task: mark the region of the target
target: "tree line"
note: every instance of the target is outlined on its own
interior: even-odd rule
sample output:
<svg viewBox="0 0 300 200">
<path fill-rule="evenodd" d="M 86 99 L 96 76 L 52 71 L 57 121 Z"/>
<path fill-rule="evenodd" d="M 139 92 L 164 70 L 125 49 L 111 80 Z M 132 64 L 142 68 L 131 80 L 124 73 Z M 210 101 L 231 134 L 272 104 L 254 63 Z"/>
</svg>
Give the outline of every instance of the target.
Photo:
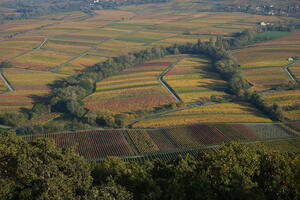
<svg viewBox="0 0 300 200">
<path fill-rule="evenodd" d="M 221 146 L 218 150 L 211 153 L 200 153 L 195 157 L 187 155 L 166 162 L 159 160 L 148 161 L 144 163 L 126 162 L 116 157 L 107 158 L 101 162 L 88 162 L 76 153 L 74 148 L 57 148 L 53 140 L 40 138 L 27 142 L 11 133 L 5 133 L 0 136 L 0 199 L 15 200 L 49 199 L 108 200 L 153 200 L 166 199 L 183 200 L 187 199 L 192 200 L 228 200 L 250 199 L 269 200 L 297 200 L 300 196 L 300 153 L 284 153 L 269 150 L 261 145 L 241 145 L 235 142 Z"/>
</svg>

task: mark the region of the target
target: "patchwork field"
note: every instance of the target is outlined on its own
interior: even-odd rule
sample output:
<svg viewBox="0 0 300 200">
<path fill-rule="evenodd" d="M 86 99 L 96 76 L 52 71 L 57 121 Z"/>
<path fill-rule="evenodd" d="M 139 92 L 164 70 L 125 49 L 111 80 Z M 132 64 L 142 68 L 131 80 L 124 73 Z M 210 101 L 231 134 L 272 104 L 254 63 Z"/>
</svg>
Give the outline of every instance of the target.
<svg viewBox="0 0 300 200">
<path fill-rule="evenodd" d="M 0 60 L 9 59 L 27 52 L 37 47 L 46 38 L 50 39 L 42 48 L 30 53 L 15 60 L 16 67 L 27 68 L 42 70 L 48 70 L 64 63 L 73 58 L 77 57 L 81 54 L 90 49 L 92 50 L 78 62 L 73 62 L 60 71 L 64 73 L 73 73 L 77 70 L 89 65 L 102 61 L 102 57 L 109 57 L 116 56 L 133 51 L 141 50 L 154 45 L 170 45 L 174 43 L 196 42 L 199 38 L 205 40 L 217 34 L 228 35 L 254 26 L 256 22 L 264 20 L 272 21 L 276 21 L 280 18 L 271 16 L 260 16 L 238 13 L 226 13 L 198 12 L 200 5 L 196 6 L 190 2 L 175 2 L 177 3 L 154 4 L 121 7 L 120 10 L 103 10 L 95 11 L 97 15 L 90 17 L 83 13 L 77 12 L 62 14 L 58 16 L 48 16 L 50 19 L 55 18 L 65 19 L 55 21 L 42 17 L 40 21 L 34 20 L 26 20 L 19 22 L 12 22 L 1 24 L 0 37 L 4 38 L 13 34 L 13 37 L 0 42 Z M 104 42 L 94 49 L 91 49 L 101 42 Z M 169 11 L 172 6 L 172 12 Z M 98 60 L 95 56 L 99 56 Z"/>
<path fill-rule="evenodd" d="M 98 82 L 96 92 L 89 96 L 85 99 L 86 107 L 92 110 L 98 111 L 105 110 L 109 110 L 116 113 L 120 113 L 135 112 L 139 110 L 153 110 L 154 108 L 163 106 L 172 103 L 176 103 L 176 101 L 158 80 L 158 76 L 170 65 L 178 60 L 179 56 L 169 56 L 161 59 L 148 62 L 132 68 L 126 69 L 118 75 L 113 76 Z"/>
<path fill-rule="evenodd" d="M 196 102 L 203 102 L 210 101 L 211 96 L 225 97 L 226 95 L 224 91 L 226 87 L 224 81 L 219 78 L 217 74 L 210 72 L 211 68 L 210 64 L 210 60 L 205 58 L 187 57 L 178 63 L 172 70 L 168 72 L 164 79 L 175 91 L 179 96 L 183 102 L 187 103 Z"/>
<path fill-rule="evenodd" d="M 219 103 L 221 104 L 216 104 L 196 107 L 179 111 L 172 113 L 166 114 L 154 119 L 143 120 L 133 124 L 134 129 L 135 128 L 159 127 L 176 126 L 189 124 L 210 123 L 218 122 L 223 123 L 229 123 L 252 122 L 271 122 L 271 120 L 262 115 L 258 110 L 246 104 L 242 103 Z"/>
<path fill-rule="evenodd" d="M 267 90 L 282 84 L 288 83 L 291 79 L 284 70 L 285 66 L 290 63 L 287 59 L 290 57 L 300 57 L 300 32 L 293 32 L 286 36 L 281 37 L 277 39 L 266 42 L 255 44 L 243 49 L 235 50 L 234 49 L 233 54 L 238 60 L 244 70 L 243 71 L 247 79 L 254 85 L 253 89 L 258 91 Z M 297 73 L 297 67 L 291 67 L 291 69 Z"/>
<path fill-rule="evenodd" d="M 49 71 L 53 70 L 58 73 L 70 75 L 76 73 L 86 67 L 105 60 L 109 57 L 118 56 L 129 52 L 138 51 L 154 46 L 166 46 L 178 43 L 195 42 L 199 39 L 206 40 L 219 34 L 229 36 L 233 33 L 255 26 L 256 21 L 278 21 L 280 17 L 270 16 L 262 16 L 238 13 L 208 12 L 198 12 L 205 7 L 200 3 L 193 3 L 189 1 L 176 1 L 159 4 L 147 4 L 122 7 L 118 10 L 95 10 L 96 15 L 90 16 L 82 12 L 76 12 L 45 16 L 30 20 L 6 21 L 0 25 L 0 61 L 9 60 L 18 68 L 15 78 L 11 71 L 6 70 L 5 74 L 11 82 L 16 87 L 16 91 L 0 95 L 0 112 L 17 110 L 21 107 L 30 107 L 36 96 L 45 96 L 49 91 L 46 85 L 63 76 L 55 74 L 35 71 Z M 87 107 L 93 110 L 100 110 L 106 108 L 115 112 L 133 112 L 139 110 L 150 110 L 171 103 L 175 101 L 156 79 L 158 75 L 173 59 L 159 65 L 150 67 L 153 72 L 144 69 L 140 66 L 141 71 L 133 72 L 127 71 L 119 76 L 113 77 L 98 84 L 96 93 L 86 98 Z M 200 101 L 204 99 L 209 99 L 211 95 L 223 96 L 224 92 L 218 91 L 221 87 L 222 82 L 211 73 L 204 70 L 206 64 L 206 60 L 195 60 L 190 59 L 179 64 L 177 68 L 188 68 L 190 64 L 195 67 L 192 71 L 180 76 L 171 75 L 167 78 L 186 102 Z M 177 86 L 174 79 L 184 80 L 188 85 Z M 23 76 L 25 83 L 18 83 L 18 76 Z M 202 69 L 195 69 L 198 61 Z M 196 82 L 197 77 L 202 77 L 202 81 Z M 0 84 L 0 91 L 5 89 Z M 48 40 L 43 44 L 44 39 Z M 31 71 L 20 69 L 30 69 Z M 189 82 L 185 80 L 191 78 Z"/>
<path fill-rule="evenodd" d="M 8 80 L 12 85 L 14 87 L 15 91 L 5 93 L 0 95 L 0 112 L 10 112 L 20 110 L 18 109 L 22 107 L 27 108 L 32 107 L 34 101 L 39 101 L 49 93 L 49 88 L 47 84 L 51 83 L 55 80 L 65 77 L 64 75 L 57 74 L 48 72 L 44 72 L 12 68 L 8 68 L 3 70 L 4 74 Z"/>
</svg>

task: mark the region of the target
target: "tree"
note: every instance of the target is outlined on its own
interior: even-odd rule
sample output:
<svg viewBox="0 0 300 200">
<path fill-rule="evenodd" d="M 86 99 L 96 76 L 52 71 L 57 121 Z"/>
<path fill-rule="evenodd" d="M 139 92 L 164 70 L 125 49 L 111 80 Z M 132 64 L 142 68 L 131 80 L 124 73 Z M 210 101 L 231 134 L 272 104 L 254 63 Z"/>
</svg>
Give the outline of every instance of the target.
<svg viewBox="0 0 300 200">
<path fill-rule="evenodd" d="M 13 112 L 11 113 L 5 113 L 2 118 L 2 122 L 6 125 L 10 126 L 14 126 L 19 127 L 25 124 L 25 123 L 28 119 L 28 118 L 27 114 L 26 114 L 19 112 Z"/>
<path fill-rule="evenodd" d="M 53 140 L 43 138 L 39 138 L 30 142 L 26 142 L 22 138 L 14 136 L 11 132 L 0 135 L 0 199 L 20 199 L 24 200 L 41 199 L 87 199 L 92 197 L 92 178 L 90 175 L 90 171 L 89 164 L 81 157 L 75 153 L 74 148 L 68 149 L 57 149 Z"/>
<path fill-rule="evenodd" d="M 0 64 L 0 68 L 11 68 L 15 66 L 10 62 L 8 61 L 2 61 Z"/>
<path fill-rule="evenodd" d="M 132 200 L 133 198 L 133 197 L 132 193 L 128 192 L 125 188 L 115 183 L 115 182 L 111 176 L 107 178 L 107 183 L 100 186 L 99 191 L 99 195 L 98 199 L 101 200 Z"/>
<path fill-rule="evenodd" d="M 68 101 L 67 104 L 67 108 L 70 113 L 79 118 L 83 116 L 85 112 L 85 110 L 83 106 L 83 103 L 79 100 L 70 100 L 72 101 Z"/>
</svg>

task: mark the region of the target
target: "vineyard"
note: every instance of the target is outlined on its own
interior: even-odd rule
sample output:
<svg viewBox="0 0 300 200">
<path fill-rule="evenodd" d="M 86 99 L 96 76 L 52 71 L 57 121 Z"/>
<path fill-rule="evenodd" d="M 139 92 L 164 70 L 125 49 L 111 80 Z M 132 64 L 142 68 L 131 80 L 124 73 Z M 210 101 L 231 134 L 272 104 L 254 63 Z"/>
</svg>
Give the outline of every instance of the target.
<svg viewBox="0 0 300 200">
<path fill-rule="evenodd" d="M 300 64 L 298 63 L 295 65 L 290 67 L 290 69 L 291 71 L 298 81 L 300 81 Z"/>
<path fill-rule="evenodd" d="M 83 156 L 87 159 L 97 159 L 102 158 L 108 156 L 125 156 L 134 155 L 134 154 L 124 136 L 122 131 L 116 131 L 112 130 L 110 131 L 88 131 L 70 132 L 54 134 L 47 134 L 43 137 L 54 139 L 54 140 L 58 147 L 65 147 L 76 146 L 78 153 Z M 40 136 L 30 135 L 32 136 L 22 136 L 27 140 L 31 140 Z"/>
<path fill-rule="evenodd" d="M 125 70 L 119 74 L 108 78 L 98 82 L 96 92 L 85 99 L 86 107 L 91 110 L 100 111 L 104 108 L 116 113 L 120 113 L 135 112 L 139 110 L 151 110 L 172 103 L 176 103 L 176 101 L 158 80 L 158 76 L 169 66 L 179 58 L 179 56 L 170 56 L 161 59 L 148 62 Z"/>
<path fill-rule="evenodd" d="M 162 115 L 156 118 L 143 120 L 133 124 L 134 129 L 135 128 L 165 127 L 172 126 L 187 125 L 203 123 L 214 123 L 218 122 L 222 123 L 226 123 L 259 122 L 271 122 L 271 120 L 262 115 L 258 110 L 254 108 L 247 104 L 241 103 L 220 103 L 210 105 L 200 106 L 171 113 Z"/>
<path fill-rule="evenodd" d="M 171 71 L 167 73 L 165 79 L 168 83 L 185 103 L 210 101 L 211 96 L 217 96 L 223 98 L 227 96 L 224 91 L 226 87 L 224 81 L 219 78 L 217 74 L 210 72 L 211 68 L 210 60 L 205 58 L 196 58 L 191 56 L 185 58 L 174 67 Z"/>
<path fill-rule="evenodd" d="M 21 136 L 27 141 L 40 137 L 53 138 L 58 147 L 66 147 L 75 146 L 80 155 L 84 156 L 87 160 L 100 160 L 108 156 L 118 156 L 124 159 L 130 160 L 134 159 L 142 162 L 148 159 L 158 158 L 167 160 L 180 154 L 184 155 L 188 153 L 195 155 L 202 151 L 215 151 L 221 143 L 227 143 L 231 141 L 252 142 L 294 138 L 294 134 L 280 126 L 271 124 L 203 124 L 199 125 L 195 125 L 162 129 L 139 129 L 117 130 L 92 130 L 72 132 L 57 133 L 42 135 L 27 135 Z"/>
<path fill-rule="evenodd" d="M 29 108 L 36 97 L 47 97 L 45 79 L 48 83 L 61 78 L 60 73 L 69 75 L 108 58 L 125 54 L 129 52 L 139 51 L 154 46 L 167 46 L 177 43 L 195 42 L 199 39 L 206 41 L 218 34 L 227 36 L 238 31 L 253 27 L 257 21 L 276 21 L 280 18 L 273 16 L 262 16 L 238 13 L 204 12 L 200 13 L 196 10 L 202 7 L 187 1 L 176 1 L 176 4 L 168 2 L 164 4 L 152 4 L 122 7 L 118 10 L 95 10 L 96 15 L 90 16 L 82 12 L 62 13 L 58 15 L 21 21 L 6 21 L 0 25 L 0 61 L 11 60 L 18 70 L 24 69 L 33 71 L 22 71 L 25 80 L 29 79 L 40 80 L 40 84 L 18 83 L 15 91 L 0 97 L 0 111 L 17 111 L 20 107 Z M 149 85 L 149 87 L 126 89 L 127 95 L 136 97 L 130 100 L 137 104 L 138 109 L 147 109 L 171 103 L 172 99 L 166 96 L 166 92 L 157 86 Z M 87 98 L 87 106 L 93 110 L 99 110 L 99 107 L 106 106 L 114 111 L 129 104 L 129 96 L 119 101 L 112 101 L 112 106 L 108 102 L 109 95 L 116 96 L 120 95 L 120 91 L 115 90 L 110 92 L 101 92 L 101 95 L 93 94 Z M 182 95 L 189 101 L 199 100 L 199 98 L 222 94 L 224 92 L 214 91 L 207 87 L 214 84 L 208 80 L 198 88 L 195 81 L 190 83 L 194 91 L 187 91 L 187 87 Z M 51 80 L 34 72 L 53 70 L 57 73 L 49 73 L 48 76 L 52 76 Z M 12 72 L 7 71 L 5 75 L 13 82 Z M 128 112 L 134 110 L 135 106 L 120 111 Z M 142 74 L 135 73 L 136 79 Z M 49 39 L 39 48 L 45 39 Z M 200 61 L 204 66 L 206 61 Z M 201 90 L 198 95 L 194 92 Z M 128 87 L 120 83 L 121 87 Z M 171 7 L 174 12 L 169 12 Z"/>
<path fill-rule="evenodd" d="M 5 76 L 9 81 L 15 89 L 14 91 L 5 93 L 0 95 L 0 112 L 8 112 L 17 111 L 21 108 L 31 108 L 35 100 L 40 99 L 48 95 L 50 91 L 48 84 L 52 83 L 54 80 L 59 79 L 65 77 L 64 75 L 56 74 L 48 72 L 35 71 L 31 70 L 20 69 L 12 68 L 8 68 L 3 70 Z"/>
<path fill-rule="evenodd" d="M 257 44 L 248 47 L 243 49 L 235 50 L 233 52 L 234 57 L 236 57 L 240 64 L 247 80 L 251 82 L 255 86 L 251 89 L 261 91 L 270 89 L 274 87 L 277 87 L 283 84 L 287 84 L 291 79 L 287 74 L 283 67 L 290 63 L 287 58 L 294 57 L 300 57 L 300 45 L 299 41 L 300 33 L 298 32 L 294 32 L 290 34 L 270 41 Z M 293 73 L 294 71 L 297 76 L 297 70 L 296 66 L 291 67 Z"/>
<path fill-rule="evenodd" d="M 296 121 L 300 120 L 300 107 L 298 106 L 299 104 L 300 94 L 300 90 L 289 90 L 285 91 L 279 91 L 274 93 L 266 94 L 265 97 L 267 102 L 270 103 L 278 103 L 282 108 L 286 110 L 285 115 L 285 117 L 291 121 Z"/>
</svg>

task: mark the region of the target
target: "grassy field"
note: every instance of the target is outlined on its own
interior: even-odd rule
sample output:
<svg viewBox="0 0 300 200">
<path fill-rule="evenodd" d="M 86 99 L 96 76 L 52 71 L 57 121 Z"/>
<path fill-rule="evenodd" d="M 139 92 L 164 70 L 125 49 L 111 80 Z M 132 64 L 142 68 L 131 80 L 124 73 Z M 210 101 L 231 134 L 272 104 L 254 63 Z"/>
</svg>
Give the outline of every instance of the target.
<svg viewBox="0 0 300 200">
<path fill-rule="evenodd" d="M 221 97 L 225 97 L 226 95 L 224 91 L 226 87 L 224 81 L 220 80 L 217 74 L 210 72 L 211 69 L 210 60 L 205 58 L 187 57 L 180 62 L 170 71 L 167 74 L 164 79 L 166 80 L 168 84 L 172 87 L 182 100 L 182 101 L 186 103 L 197 102 L 204 102 L 209 101 L 212 95 Z"/>
<path fill-rule="evenodd" d="M 136 67 L 125 70 L 121 73 L 98 82 L 96 92 L 85 99 L 86 107 L 90 109 L 99 111 L 105 109 L 118 113 L 135 112 L 139 110 L 152 110 L 157 107 L 163 106 L 177 101 L 171 96 L 171 95 L 162 85 L 158 80 L 158 76 L 170 65 L 177 60 L 181 56 L 170 56 L 162 59 L 147 62 Z"/>
<path fill-rule="evenodd" d="M 157 118 L 140 121 L 132 125 L 135 128 L 160 127 L 175 126 L 188 124 L 211 123 L 217 122 L 224 123 L 230 123 L 253 122 L 271 122 L 271 120 L 262 115 L 259 111 L 252 107 L 246 104 L 240 103 L 219 103 L 221 104 L 209 105 L 201 107 L 197 107 L 163 115 Z"/>
</svg>

